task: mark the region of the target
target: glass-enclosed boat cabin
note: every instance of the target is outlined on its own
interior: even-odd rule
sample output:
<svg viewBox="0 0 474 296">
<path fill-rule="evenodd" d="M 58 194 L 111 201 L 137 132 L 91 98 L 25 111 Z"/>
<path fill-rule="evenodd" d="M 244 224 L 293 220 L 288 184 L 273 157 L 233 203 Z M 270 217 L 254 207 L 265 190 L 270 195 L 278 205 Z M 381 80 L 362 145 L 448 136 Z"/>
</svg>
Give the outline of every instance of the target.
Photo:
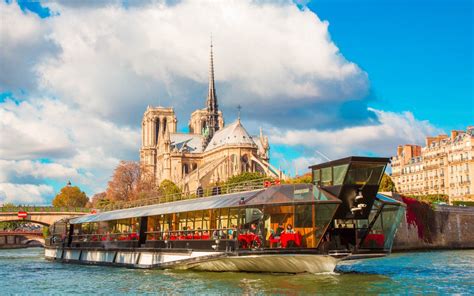
<svg viewBox="0 0 474 296">
<path fill-rule="evenodd" d="M 388 158 L 365 157 L 353 156 L 312 166 L 313 183 L 316 189 L 333 195 L 342 202 L 339 206 L 327 231 L 327 249 L 332 250 L 349 250 L 353 252 L 363 253 L 372 250 L 379 250 L 385 252 L 390 252 L 395 234 L 397 228 L 403 215 L 405 208 L 403 203 L 378 193 L 379 186 L 389 160 Z"/>
<path fill-rule="evenodd" d="M 70 220 L 67 229 L 67 239 L 54 241 L 68 248 L 80 248 L 119 249 L 128 248 L 148 250 L 204 250 L 236 253 L 240 252 L 303 253 L 326 254 L 332 252 L 349 252 L 353 253 L 390 251 L 395 231 L 403 211 L 402 204 L 394 200 L 378 195 L 377 190 L 388 159 L 351 157 L 311 167 L 313 171 L 313 184 L 269 184 L 267 180 L 261 189 L 177 201 L 87 215 Z"/>
</svg>

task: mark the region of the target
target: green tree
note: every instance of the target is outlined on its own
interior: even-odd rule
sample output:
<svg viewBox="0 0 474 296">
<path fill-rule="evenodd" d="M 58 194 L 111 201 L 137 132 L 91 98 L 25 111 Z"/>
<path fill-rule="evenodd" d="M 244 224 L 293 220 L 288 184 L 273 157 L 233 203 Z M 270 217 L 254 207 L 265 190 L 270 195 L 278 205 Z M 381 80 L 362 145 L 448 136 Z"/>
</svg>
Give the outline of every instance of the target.
<svg viewBox="0 0 474 296">
<path fill-rule="evenodd" d="M 228 185 L 249 181 L 266 178 L 264 177 L 266 176 L 258 172 L 246 172 L 230 177 L 225 183 Z"/>
<path fill-rule="evenodd" d="M 176 194 L 180 194 L 181 192 L 180 188 L 174 183 L 171 181 L 167 179 L 166 179 L 162 181 L 160 185 L 159 190 L 162 195 L 169 195 Z"/>
<path fill-rule="evenodd" d="M 379 191 L 382 192 L 395 192 L 396 190 L 395 184 L 394 183 L 389 175 L 384 173 L 379 187 Z"/>
<path fill-rule="evenodd" d="M 170 201 L 175 199 L 178 195 L 182 193 L 180 189 L 176 184 L 171 181 L 167 179 L 166 179 L 161 182 L 161 183 L 158 190 L 160 194 L 161 195 L 166 197 L 167 201 Z"/>
<path fill-rule="evenodd" d="M 55 207 L 85 207 L 89 200 L 84 192 L 80 190 L 79 186 L 72 186 L 69 184 L 62 188 L 59 194 L 58 193 L 51 203 Z"/>
</svg>

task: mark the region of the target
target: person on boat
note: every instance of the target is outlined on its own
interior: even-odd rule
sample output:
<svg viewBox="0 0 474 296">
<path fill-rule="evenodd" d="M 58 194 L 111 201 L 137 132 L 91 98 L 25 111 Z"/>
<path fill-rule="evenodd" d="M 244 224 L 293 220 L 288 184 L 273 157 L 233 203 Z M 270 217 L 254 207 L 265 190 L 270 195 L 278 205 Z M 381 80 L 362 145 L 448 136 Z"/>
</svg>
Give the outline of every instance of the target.
<svg viewBox="0 0 474 296">
<path fill-rule="evenodd" d="M 233 239 L 234 235 L 234 229 L 236 229 L 236 226 L 235 225 L 231 225 L 231 228 L 228 229 L 227 234 L 229 239 Z"/>
<path fill-rule="evenodd" d="M 250 233 L 257 234 L 257 227 L 255 223 L 252 223 L 250 229 Z"/>
<path fill-rule="evenodd" d="M 284 228 L 282 223 L 279 223 L 277 228 L 273 236 L 274 239 L 280 239 L 281 234 L 283 233 L 285 229 Z"/>
<path fill-rule="evenodd" d="M 284 232 L 284 233 L 289 234 L 293 234 L 295 233 L 293 228 L 291 224 L 288 224 L 285 231 Z"/>
<path fill-rule="evenodd" d="M 224 226 L 222 230 L 220 230 L 220 238 L 223 239 L 227 239 L 228 231 L 227 232 L 227 227 Z"/>
</svg>

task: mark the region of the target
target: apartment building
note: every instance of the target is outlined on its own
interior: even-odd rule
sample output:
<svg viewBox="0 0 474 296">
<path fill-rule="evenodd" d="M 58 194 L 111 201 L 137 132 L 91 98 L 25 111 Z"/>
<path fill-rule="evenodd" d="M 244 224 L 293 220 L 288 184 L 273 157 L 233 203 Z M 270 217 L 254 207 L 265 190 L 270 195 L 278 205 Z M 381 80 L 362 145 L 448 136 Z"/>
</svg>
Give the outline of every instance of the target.
<svg viewBox="0 0 474 296">
<path fill-rule="evenodd" d="M 450 136 L 446 135 L 441 135 L 426 138 L 426 146 L 422 147 L 418 145 L 405 145 L 397 147 L 397 155 L 392 158 L 392 177 L 397 189 L 400 193 L 417 195 L 436 194 L 445 194 L 449 196 L 450 202 L 454 200 L 474 200 L 474 126 L 470 126 L 464 131 L 452 130 Z"/>
</svg>

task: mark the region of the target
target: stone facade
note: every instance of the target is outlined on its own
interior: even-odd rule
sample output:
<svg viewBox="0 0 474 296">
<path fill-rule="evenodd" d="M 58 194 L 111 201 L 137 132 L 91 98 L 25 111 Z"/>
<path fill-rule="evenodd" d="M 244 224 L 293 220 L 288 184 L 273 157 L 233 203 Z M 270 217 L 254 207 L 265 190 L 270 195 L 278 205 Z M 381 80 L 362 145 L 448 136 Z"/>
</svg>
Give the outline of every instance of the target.
<svg viewBox="0 0 474 296">
<path fill-rule="evenodd" d="M 261 130 L 259 136 L 251 136 L 242 125 L 240 118 L 226 127 L 222 112 L 218 108 L 214 79 L 214 71 L 212 45 L 211 46 L 209 73 L 209 91 L 205 108 L 196 110 L 191 115 L 189 122 L 189 133 L 177 133 L 177 119 L 173 108 L 157 107 L 148 107 L 144 114 L 142 122 L 142 145 L 140 151 L 140 163 L 144 178 L 151 178 L 158 186 L 165 179 L 170 180 L 182 188 L 183 192 L 194 192 L 199 186 L 206 187 L 225 181 L 230 177 L 245 172 L 259 172 L 273 177 L 286 178 L 279 170 L 271 166 L 269 162 L 269 146 L 268 139 Z"/>
<path fill-rule="evenodd" d="M 406 145 L 397 147 L 397 156 L 392 158 L 392 178 L 396 186 L 398 192 L 405 194 L 419 195 L 434 194 L 445 194 L 449 196 L 450 202 L 454 200 L 474 200 L 474 126 L 469 126 L 466 131 L 452 131 L 450 136 L 446 135 L 441 135 L 426 138 L 426 146 L 422 147 L 417 145 Z"/>
</svg>

